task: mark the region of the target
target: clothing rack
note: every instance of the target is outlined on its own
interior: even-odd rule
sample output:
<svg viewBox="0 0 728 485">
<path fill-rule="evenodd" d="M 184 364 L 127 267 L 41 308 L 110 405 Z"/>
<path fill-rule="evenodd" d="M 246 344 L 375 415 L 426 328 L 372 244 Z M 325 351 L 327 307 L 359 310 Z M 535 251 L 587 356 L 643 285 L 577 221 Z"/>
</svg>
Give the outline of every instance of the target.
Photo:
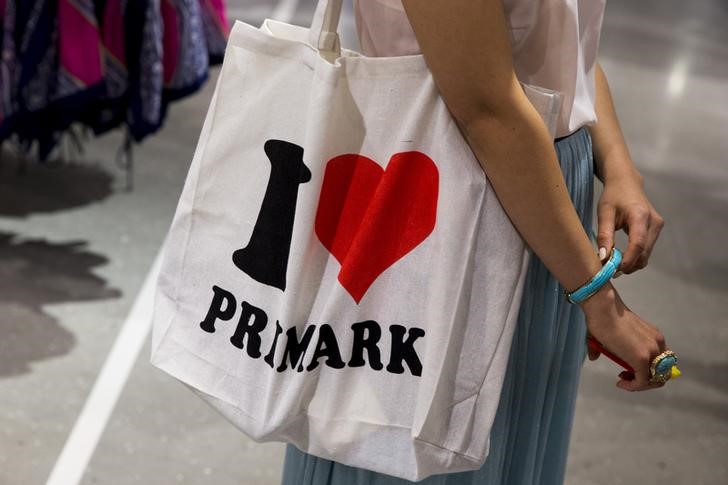
<svg viewBox="0 0 728 485">
<path fill-rule="evenodd" d="M 27 155 L 33 146 L 34 156 L 19 159 L 47 161 L 59 144 L 83 150 L 73 126 L 80 125 L 96 136 L 117 128 L 124 129 L 124 140 L 114 160 L 125 170 L 127 191 L 132 189 L 134 168 L 133 146 L 162 128 L 170 103 L 195 93 L 207 79 L 210 66 L 221 62 L 229 29 L 224 0 L 0 0 L 0 142 L 11 139 Z"/>
</svg>

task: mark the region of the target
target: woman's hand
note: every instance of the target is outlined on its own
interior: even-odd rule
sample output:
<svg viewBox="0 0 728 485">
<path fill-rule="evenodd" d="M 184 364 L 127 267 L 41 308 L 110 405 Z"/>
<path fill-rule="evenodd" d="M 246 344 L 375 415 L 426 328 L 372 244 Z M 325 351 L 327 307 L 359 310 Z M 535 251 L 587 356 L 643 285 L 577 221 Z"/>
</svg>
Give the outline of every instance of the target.
<svg viewBox="0 0 728 485">
<path fill-rule="evenodd" d="M 653 359 L 666 349 L 665 339 L 662 333 L 653 325 L 644 320 L 627 308 L 612 285 L 607 283 L 601 290 L 581 304 L 586 315 L 588 331 L 610 351 L 628 363 L 635 371 L 634 378 L 626 371 L 619 374 L 618 387 L 627 391 L 640 391 L 663 387 L 662 383 L 650 383 L 650 365 Z M 590 359 L 596 358 L 590 350 Z"/>
<path fill-rule="evenodd" d="M 605 178 L 603 191 L 599 201 L 597 210 L 598 224 L 598 232 L 597 236 L 600 259 L 605 260 L 608 256 L 614 244 L 614 233 L 618 230 L 624 230 L 628 235 L 628 246 L 619 269 L 623 273 L 629 274 L 646 266 L 655 243 L 664 225 L 664 220 L 651 204 L 644 191 L 641 176 L 635 171 L 618 177 Z"/>
<path fill-rule="evenodd" d="M 624 273 L 631 273 L 646 266 L 656 240 L 664 224 L 663 220 L 649 201 L 644 192 L 642 178 L 632 160 L 618 121 L 607 79 L 600 65 L 597 63 L 595 76 L 596 90 L 596 99 L 595 108 L 599 122 L 589 127 L 594 149 L 595 173 L 604 184 L 604 189 L 598 205 L 598 241 L 600 259 L 605 260 L 614 244 L 614 231 L 623 230 L 629 235 L 629 243 L 619 270 Z"/>
</svg>

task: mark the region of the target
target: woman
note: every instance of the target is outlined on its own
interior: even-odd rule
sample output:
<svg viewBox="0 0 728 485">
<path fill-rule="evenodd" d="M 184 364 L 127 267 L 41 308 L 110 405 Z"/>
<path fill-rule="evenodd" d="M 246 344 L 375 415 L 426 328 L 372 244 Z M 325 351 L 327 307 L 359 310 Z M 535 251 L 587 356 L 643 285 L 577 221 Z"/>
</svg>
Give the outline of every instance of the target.
<svg viewBox="0 0 728 485">
<path fill-rule="evenodd" d="M 563 288 L 574 291 L 599 272 L 612 248 L 615 229 L 624 229 L 630 240 L 619 270 L 628 274 L 645 267 L 664 222 L 644 195 L 641 178 L 630 157 L 615 114 L 607 81 L 595 59 L 605 0 L 363 0 L 356 5 L 359 34 L 365 55 L 402 55 L 422 51 L 443 98 L 481 164 L 511 220 L 537 257 L 532 259 L 499 408 L 491 434 L 491 451 L 483 467 L 477 471 L 429 477 L 422 484 L 526 484 L 563 482 L 574 404 L 587 331 L 634 368 L 635 374 L 621 373 L 616 385 L 626 391 L 655 389 L 663 384 L 650 382 L 650 362 L 667 348 L 661 331 L 629 310 L 609 282 L 577 308 L 563 298 Z M 397 484 L 402 480 L 313 457 L 288 446 L 283 484 Z M 564 98 L 555 144 L 541 119 L 522 91 L 519 81 L 560 91 Z M 589 237 L 594 172 L 605 184 L 598 208 L 598 256 L 592 249 Z"/>
</svg>

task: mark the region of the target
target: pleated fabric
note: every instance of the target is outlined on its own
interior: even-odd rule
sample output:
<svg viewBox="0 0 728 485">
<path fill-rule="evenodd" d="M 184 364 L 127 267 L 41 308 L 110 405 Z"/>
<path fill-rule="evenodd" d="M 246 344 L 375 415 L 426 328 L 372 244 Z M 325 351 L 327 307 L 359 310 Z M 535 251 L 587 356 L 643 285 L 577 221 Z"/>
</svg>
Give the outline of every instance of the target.
<svg viewBox="0 0 728 485">
<path fill-rule="evenodd" d="M 490 452 L 483 467 L 475 471 L 433 476 L 417 483 L 428 485 L 546 485 L 563 483 L 580 372 L 586 353 L 586 330 L 584 316 L 578 306 L 570 305 L 564 298 L 563 289 L 537 257 L 533 256 L 527 273 L 524 294 L 500 402 L 492 430 Z M 344 465 L 307 454 L 290 445 L 286 449 L 282 485 L 399 485 L 413 482 Z M 554 143 L 569 193 L 587 233 L 592 231 L 593 168 L 592 144 L 588 131 L 584 127 Z"/>
</svg>

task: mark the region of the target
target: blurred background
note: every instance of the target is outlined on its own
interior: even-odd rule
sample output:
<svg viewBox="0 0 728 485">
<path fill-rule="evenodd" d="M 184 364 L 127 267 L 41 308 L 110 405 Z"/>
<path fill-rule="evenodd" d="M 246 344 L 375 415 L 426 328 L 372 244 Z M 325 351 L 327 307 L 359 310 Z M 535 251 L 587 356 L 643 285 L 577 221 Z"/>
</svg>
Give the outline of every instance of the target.
<svg viewBox="0 0 728 485">
<path fill-rule="evenodd" d="M 149 360 L 148 322 L 153 286 L 145 285 L 176 206 L 219 68 L 211 65 L 221 53 L 220 20 L 211 10 L 203 20 L 206 52 L 188 45 L 188 57 L 160 61 L 144 42 L 144 0 L 129 1 L 127 15 L 138 17 L 139 42 L 124 51 L 113 34 L 102 39 L 110 55 L 102 60 L 60 41 L 58 51 L 41 47 L 50 43 L 44 24 L 53 21 L 39 4 L 58 3 L 58 14 L 78 22 L 62 2 L 2 0 L 0 11 L 13 4 L 31 40 L 9 48 L 8 39 L 18 38 L 5 25 L 3 56 L 22 51 L 30 67 L 44 73 L 52 59 L 61 59 L 55 89 L 68 92 L 68 104 L 45 108 L 49 90 L 41 76 L 27 79 L 23 102 L 44 111 L 43 116 L 11 118 L 4 86 L 0 123 L 14 127 L 12 133 L 3 131 L 0 165 L 0 484 L 277 484 L 280 479 L 283 445 L 252 443 L 180 384 L 151 366 Z M 668 222 L 647 270 L 615 281 L 629 306 L 661 327 L 679 357 L 684 377 L 659 392 L 628 394 L 613 387 L 619 368 L 605 359 L 585 364 L 571 446 L 567 484 L 727 484 L 728 476 L 728 257 L 725 252 L 728 224 L 728 5 L 725 0 L 608 0 L 599 57 L 610 81 L 620 118 L 634 158 L 645 177 L 647 193 Z M 314 0 L 226 0 L 227 16 L 257 26 L 268 16 L 305 26 L 313 15 Z M 119 112 L 114 102 L 101 106 L 93 91 L 102 62 L 119 93 L 131 93 L 131 112 Z M 346 47 L 357 48 L 351 4 L 347 2 L 341 29 Z M 85 120 L 103 132 L 96 137 L 70 121 Z M 164 75 L 155 85 L 151 65 L 164 66 Z M 4 63 L 0 83 L 12 78 Z"/>
</svg>

